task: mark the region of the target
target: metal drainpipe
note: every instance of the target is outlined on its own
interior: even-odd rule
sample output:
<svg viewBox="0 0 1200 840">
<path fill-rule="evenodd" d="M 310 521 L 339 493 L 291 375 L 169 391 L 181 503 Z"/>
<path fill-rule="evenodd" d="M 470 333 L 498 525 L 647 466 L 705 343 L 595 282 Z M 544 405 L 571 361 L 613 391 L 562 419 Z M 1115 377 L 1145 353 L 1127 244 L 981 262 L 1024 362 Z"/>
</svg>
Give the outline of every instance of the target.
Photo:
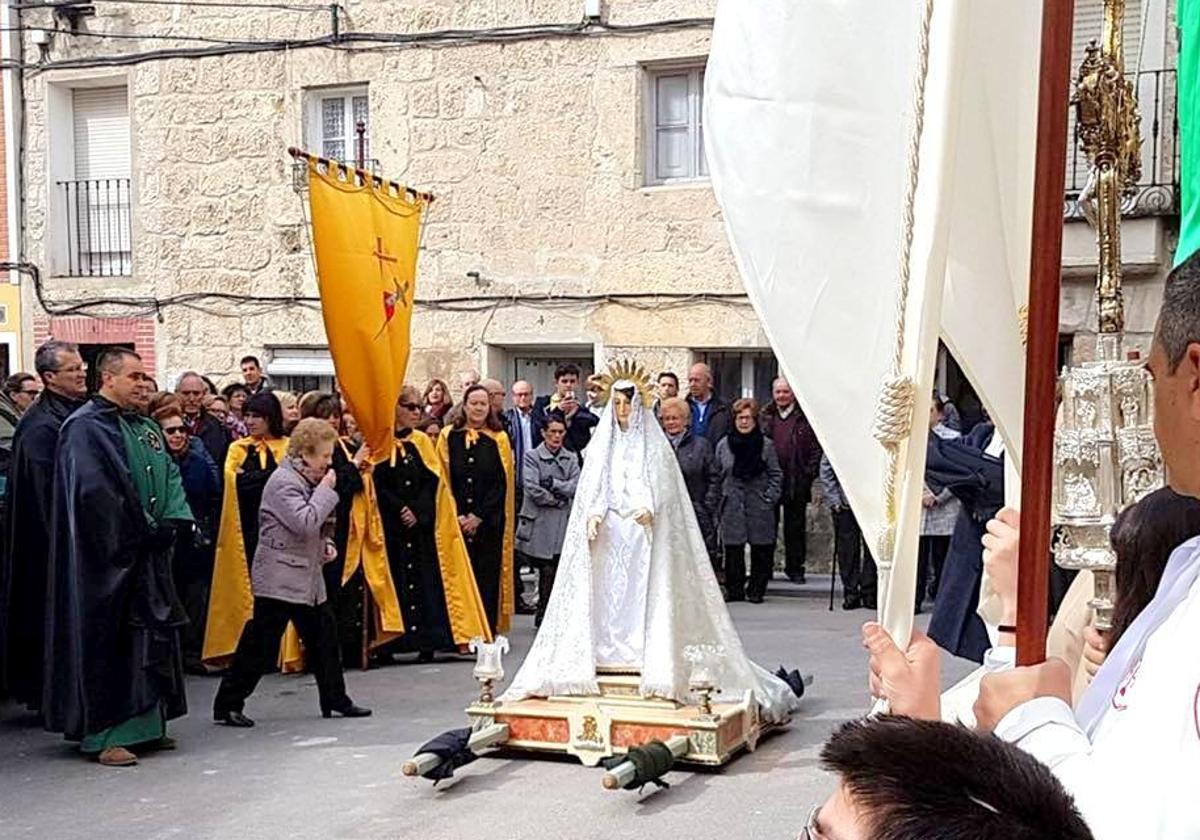
<svg viewBox="0 0 1200 840">
<path fill-rule="evenodd" d="M 23 262 L 23 185 L 21 179 L 21 162 L 24 150 L 24 122 L 23 71 L 16 67 L 6 67 L 3 71 L 3 124 L 5 135 L 5 154 L 4 169 L 7 188 L 7 229 L 4 233 L 7 240 L 9 261 L 13 263 Z M 23 53 L 20 34 L 21 14 L 19 9 L 4 2 L 0 7 L 0 57 L 6 61 L 21 61 Z M 21 340 L 18 345 L 12 365 L 14 370 L 23 369 L 25 324 L 29 322 L 25 314 L 27 308 L 22 301 L 17 329 Z M 20 283 L 20 273 L 10 269 L 9 282 L 15 285 Z"/>
</svg>

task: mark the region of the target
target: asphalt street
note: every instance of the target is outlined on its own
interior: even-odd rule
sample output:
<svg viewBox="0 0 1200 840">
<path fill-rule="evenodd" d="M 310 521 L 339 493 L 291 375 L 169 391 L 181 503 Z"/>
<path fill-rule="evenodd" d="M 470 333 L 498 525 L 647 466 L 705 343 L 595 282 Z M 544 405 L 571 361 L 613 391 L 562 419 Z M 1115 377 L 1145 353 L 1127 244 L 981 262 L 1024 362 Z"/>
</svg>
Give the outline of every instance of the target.
<svg viewBox="0 0 1200 840">
<path fill-rule="evenodd" d="M 352 699 L 375 710 L 366 720 L 320 719 L 314 680 L 306 676 L 266 677 L 245 710 L 259 725 L 244 731 L 212 724 L 210 710 L 216 679 L 190 678 L 188 716 L 169 727 L 179 749 L 145 756 L 136 768 L 110 770 L 87 760 L 13 706 L 0 707 L 0 838 L 148 838 L 398 838 L 418 840 L 542 840 L 546 838 L 795 838 L 811 805 L 826 797 L 833 783 L 816 765 L 820 745 L 838 724 L 867 709 L 865 662 L 857 628 L 871 613 L 832 611 L 818 581 L 802 589 L 777 582 L 765 605 L 733 604 L 732 613 L 748 653 L 771 671 L 781 664 L 816 674 L 794 724 L 719 771 L 672 771 L 670 789 L 608 792 L 601 788 L 601 771 L 567 760 L 488 756 L 459 771 L 452 782 L 434 789 L 429 781 L 403 778 L 399 768 L 420 744 L 442 731 L 466 725 L 462 710 L 477 692 L 469 660 L 406 664 L 346 674 Z M 534 635 L 530 617 L 518 616 L 505 666 L 515 672 Z M 947 685 L 969 671 L 969 663 L 947 661 L 943 671 Z"/>
</svg>

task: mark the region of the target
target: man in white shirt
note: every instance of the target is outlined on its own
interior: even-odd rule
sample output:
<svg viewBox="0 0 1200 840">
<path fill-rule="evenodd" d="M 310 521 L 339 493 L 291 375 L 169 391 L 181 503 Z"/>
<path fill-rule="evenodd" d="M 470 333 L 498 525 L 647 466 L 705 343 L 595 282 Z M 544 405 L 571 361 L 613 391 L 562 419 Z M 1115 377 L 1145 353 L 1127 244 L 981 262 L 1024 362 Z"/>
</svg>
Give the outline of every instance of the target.
<svg viewBox="0 0 1200 840">
<path fill-rule="evenodd" d="M 1077 802 L 1097 838 L 1200 838 L 1200 805 L 1194 800 L 1200 769 L 1200 658 L 1194 649 L 1200 636 L 1200 537 L 1184 543 L 1172 554 L 1155 596 L 1114 647 L 1075 710 L 1070 707 L 1072 675 L 1064 662 L 1054 658 L 1040 665 L 997 671 L 984 676 L 974 711 L 979 727 L 1017 745 L 1050 766 Z M 1170 274 L 1147 367 L 1154 381 L 1155 432 L 1167 469 L 1170 486 L 1178 493 L 1200 498 L 1200 257 L 1193 256 Z M 917 633 L 906 655 L 900 655 L 874 624 L 864 631 L 865 644 L 872 653 L 872 685 L 881 696 L 895 697 L 894 710 L 904 713 L 914 696 L 928 697 L 927 674 L 915 666 L 927 641 Z"/>
</svg>

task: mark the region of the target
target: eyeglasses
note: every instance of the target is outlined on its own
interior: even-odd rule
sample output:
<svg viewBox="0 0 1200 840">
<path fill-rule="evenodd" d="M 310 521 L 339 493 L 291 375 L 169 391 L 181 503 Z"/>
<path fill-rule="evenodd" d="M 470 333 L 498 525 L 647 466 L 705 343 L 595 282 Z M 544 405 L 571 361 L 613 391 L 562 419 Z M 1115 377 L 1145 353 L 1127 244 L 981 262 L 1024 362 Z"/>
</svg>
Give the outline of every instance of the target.
<svg viewBox="0 0 1200 840">
<path fill-rule="evenodd" d="M 162 430 L 165 435 L 170 436 L 187 433 L 187 428 L 181 425 L 180 426 L 164 427 Z"/>
<path fill-rule="evenodd" d="M 826 840 L 826 836 L 821 832 L 817 824 L 817 817 L 820 811 L 821 806 L 817 805 L 812 807 L 808 815 L 805 826 L 797 837 L 797 840 Z"/>
<path fill-rule="evenodd" d="M 405 409 L 411 411 L 420 411 L 423 407 L 417 403 L 410 403 L 400 403 L 400 406 Z"/>
<path fill-rule="evenodd" d="M 40 389 L 22 389 L 18 392 L 27 396 L 36 396 L 40 394 Z"/>
</svg>

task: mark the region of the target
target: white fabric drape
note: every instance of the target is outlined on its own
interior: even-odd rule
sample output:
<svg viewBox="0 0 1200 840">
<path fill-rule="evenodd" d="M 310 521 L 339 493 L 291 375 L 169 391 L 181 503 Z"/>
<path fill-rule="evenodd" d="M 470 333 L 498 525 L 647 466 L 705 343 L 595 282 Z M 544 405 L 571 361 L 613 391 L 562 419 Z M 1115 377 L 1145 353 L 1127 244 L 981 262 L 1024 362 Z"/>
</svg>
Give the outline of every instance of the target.
<svg viewBox="0 0 1200 840">
<path fill-rule="evenodd" d="M 763 720 L 782 721 L 797 707 L 798 700 L 786 684 L 748 660 L 721 595 L 673 449 L 649 410 L 635 402 L 628 432 L 621 431 L 609 404 L 586 451 L 551 599 L 535 642 L 501 702 L 514 701 L 533 696 L 597 694 L 596 666 L 622 665 L 640 668 L 642 695 L 689 702 L 691 665 L 683 657 L 689 645 L 717 645 L 725 651 L 717 671 L 720 702 L 741 702 L 747 690 L 752 690 Z M 593 515 L 604 517 L 596 542 L 587 541 L 587 519 Z M 649 527 L 638 526 L 631 517 L 640 508 L 650 509 L 655 519 Z"/>
<path fill-rule="evenodd" d="M 896 334 L 896 301 L 919 51 L 925 0 L 754 0 L 721 0 L 706 77 L 704 126 L 709 169 L 743 280 L 783 369 L 820 439 L 878 560 L 876 539 L 886 526 L 883 491 L 887 457 L 872 433 L 881 382 L 889 372 Z M 934 0 L 930 28 L 921 138 L 902 372 L 917 382 L 912 431 L 902 453 L 894 569 L 881 562 L 880 589 L 884 626 L 903 644 L 911 628 L 927 416 L 937 338 L 942 334 L 992 411 L 1006 440 L 1019 446 L 1022 417 L 1023 360 L 1017 311 L 1026 296 L 1033 151 L 1040 0 Z"/>
</svg>

